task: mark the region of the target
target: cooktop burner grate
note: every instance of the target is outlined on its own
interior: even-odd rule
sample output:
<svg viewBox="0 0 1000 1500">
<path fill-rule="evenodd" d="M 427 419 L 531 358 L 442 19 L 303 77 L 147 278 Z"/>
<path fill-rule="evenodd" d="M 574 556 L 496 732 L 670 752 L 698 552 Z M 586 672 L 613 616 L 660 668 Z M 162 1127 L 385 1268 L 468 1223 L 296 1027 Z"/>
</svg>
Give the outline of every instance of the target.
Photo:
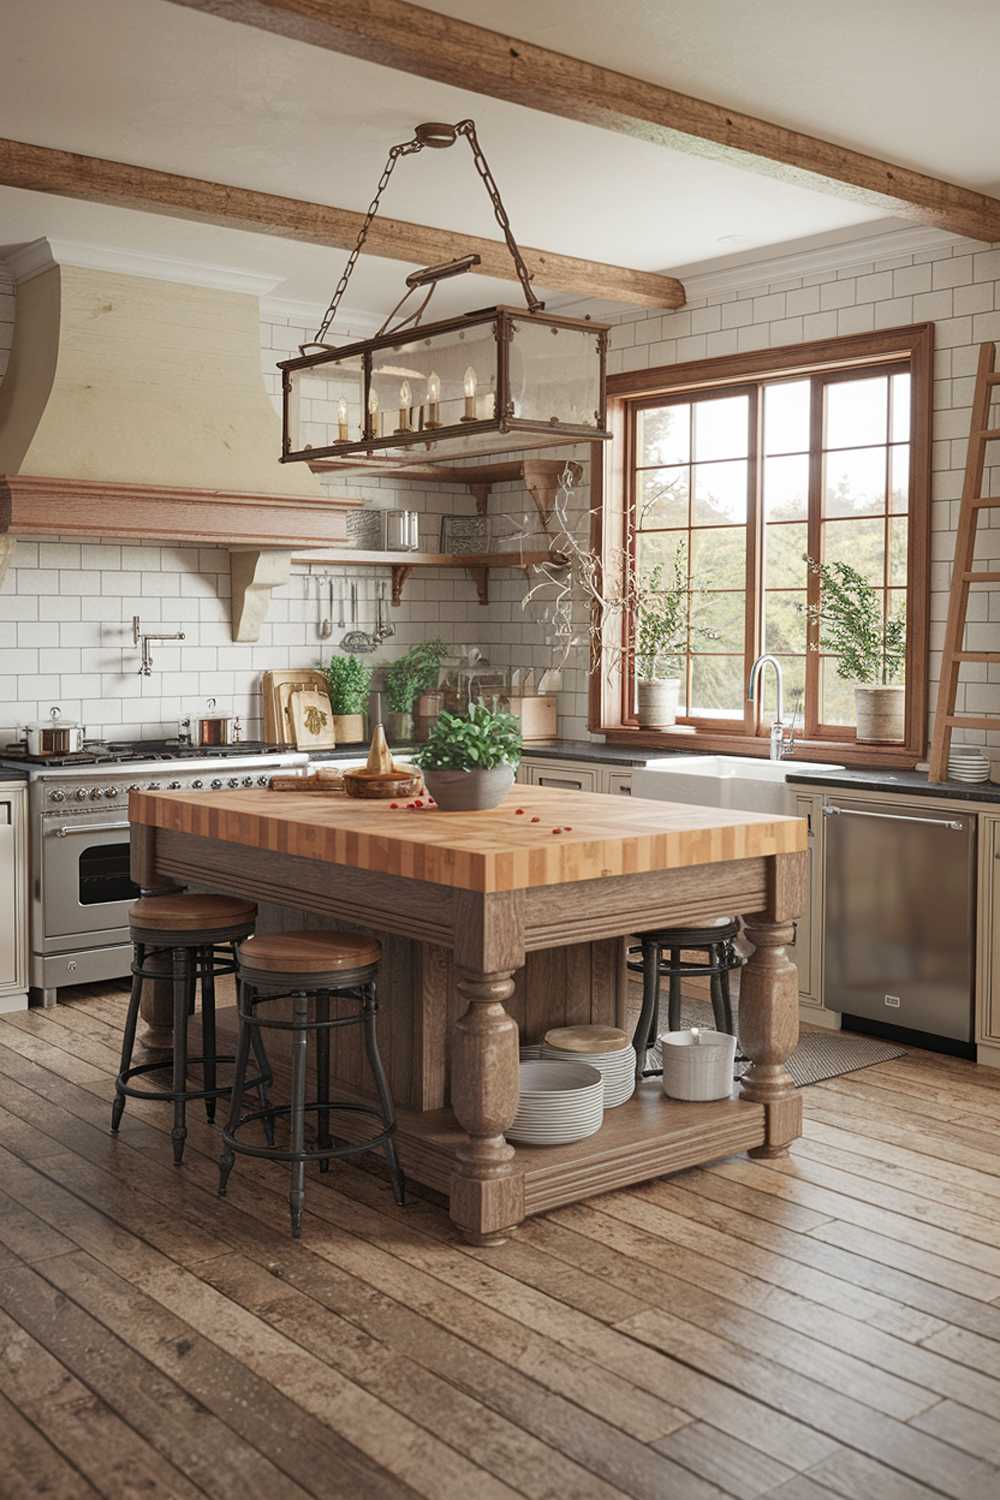
<svg viewBox="0 0 1000 1500">
<path fill-rule="evenodd" d="M 98 743 L 88 744 L 80 751 L 64 754 L 30 755 L 22 741 L 0 749 L 0 759 L 32 765 L 56 768 L 121 765 L 133 762 L 221 759 L 243 756 L 280 753 L 281 747 L 255 742 L 245 741 L 223 746 L 194 747 L 174 741 L 143 741 Z"/>
</svg>

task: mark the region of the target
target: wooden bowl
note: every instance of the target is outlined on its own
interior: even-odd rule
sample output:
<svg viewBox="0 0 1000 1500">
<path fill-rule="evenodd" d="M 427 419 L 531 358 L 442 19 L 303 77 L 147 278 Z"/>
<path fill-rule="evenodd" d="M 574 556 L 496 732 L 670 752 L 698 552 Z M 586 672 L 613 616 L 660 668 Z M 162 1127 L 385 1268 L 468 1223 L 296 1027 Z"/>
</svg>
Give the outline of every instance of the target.
<svg viewBox="0 0 1000 1500">
<path fill-rule="evenodd" d="M 344 790 L 349 797 L 364 799 L 385 799 L 408 798 L 421 795 L 423 791 L 423 781 L 418 769 L 407 766 L 396 766 L 388 773 L 370 772 L 364 767 L 347 770 L 343 773 Z"/>
</svg>

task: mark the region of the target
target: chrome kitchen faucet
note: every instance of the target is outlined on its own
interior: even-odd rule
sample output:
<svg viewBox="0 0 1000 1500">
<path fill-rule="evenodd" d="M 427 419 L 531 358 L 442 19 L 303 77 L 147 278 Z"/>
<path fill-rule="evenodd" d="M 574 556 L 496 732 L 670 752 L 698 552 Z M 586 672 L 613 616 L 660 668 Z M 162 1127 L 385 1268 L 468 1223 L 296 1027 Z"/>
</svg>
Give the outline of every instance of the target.
<svg viewBox="0 0 1000 1500">
<path fill-rule="evenodd" d="M 750 703 L 762 702 L 761 683 L 765 667 L 770 664 L 774 668 L 776 683 L 776 716 L 770 730 L 770 759 L 776 762 L 792 751 L 795 745 L 794 728 L 789 728 L 786 736 L 786 726 L 784 720 L 784 684 L 781 664 L 775 656 L 763 653 L 752 664 L 748 683 L 747 698 Z"/>
</svg>

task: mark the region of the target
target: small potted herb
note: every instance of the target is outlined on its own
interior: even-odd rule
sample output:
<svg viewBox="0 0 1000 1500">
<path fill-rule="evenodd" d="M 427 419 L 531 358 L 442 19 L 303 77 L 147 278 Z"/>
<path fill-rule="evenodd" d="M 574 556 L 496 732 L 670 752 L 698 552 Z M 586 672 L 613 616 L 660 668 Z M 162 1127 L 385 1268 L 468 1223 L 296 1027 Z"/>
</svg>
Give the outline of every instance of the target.
<svg viewBox="0 0 1000 1500">
<path fill-rule="evenodd" d="M 688 581 L 686 550 L 679 546 L 674 553 L 671 583 L 663 584 L 664 565 L 660 562 L 634 584 L 635 639 L 634 652 L 637 682 L 637 717 L 640 728 L 668 728 L 676 722 L 681 683 L 680 667 L 693 639 L 718 640 L 717 632 L 689 622 L 689 605 L 696 592 Z"/>
<path fill-rule="evenodd" d="M 522 738 L 517 720 L 507 712 L 494 711 L 480 703 L 471 705 L 465 715 L 442 712 L 427 741 L 411 758 L 423 771 L 428 791 L 443 811 L 485 810 L 498 806 L 513 785 L 515 772 L 521 758 Z"/>
<path fill-rule="evenodd" d="M 416 699 L 436 688 L 442 664 L 450 649 L 442 639 L 435 639 L 415 644 L 401 657 L 383 664 L 382 671 L 389 710 L 386 722 L 387 733 L 391 741 L 404 741 L 413 737 L 413 706 Z"/>
<path fill-rule="evenodd" d="M 336 740 L 338 744 L 362 743 L 366 737 L 365 720 L 374 669 L 355 655 L 333 655 L 323 668 L 327 675 Z"/>
<path fill-rule="evenodd" d="M 819 578 L 821 591 L 818 605 L 809 606 L 808 614 L 816 629 L 815 648 L 837 657 L 837 675 L 854 685 L 856 712 L 856 739 L 859 743 L 886 744 L 903 742 L 905 735 L 904 707 L 905 687 L 897 681 L 906 655 L 906 625 L 904 617 L 886 615 L 879 592 L 854 568 L 845 562 L 822 563 L 807 558 L 810 571 Z"/>
</svg>

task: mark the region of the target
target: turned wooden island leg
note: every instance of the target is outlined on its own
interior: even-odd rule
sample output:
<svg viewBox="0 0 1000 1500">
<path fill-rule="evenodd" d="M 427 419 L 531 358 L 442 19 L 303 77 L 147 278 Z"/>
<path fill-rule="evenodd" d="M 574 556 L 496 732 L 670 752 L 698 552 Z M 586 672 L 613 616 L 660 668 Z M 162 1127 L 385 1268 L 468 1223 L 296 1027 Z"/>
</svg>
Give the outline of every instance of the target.
<svg viewBox="0 0 1000 1500">
<path fill-rule="evenodd" d="M 794 918 L 798 916 L 804 896 L 805 856 L 796 854 L 773 857 L 769 910 L 746 917 L 746 935 L 755 950 L 741 974 L 739 1031 L 742 1048 L 752 1063 L 741 1082 L 742 1098 L 765 1105 L 766 1133 L 765 1144 L 750 1151 L 752 1155 L 772 1157 L 787 1154 L 790 1143 L 802 1133 L 802 1099 L 785 1065 L 799 1038 L 798 969 L 786 953 L 795 936 Z"/>
<path fill-rule="evenodd" d="M 463 892 L 456 906 L 455 954 L 457 991 L 468 1007 L 452 1029 L 450 1084 L 452 1111 L 469 1138 L 459 1148 L 450 1187 L 450 1216 L 470 1244 L 500 1244 L 524 1217 L 523 1175 L 514 1166 L 515 1151 L 503 1135 L 515 1119 L 519 1098 L 519 1036 L 517 1024 L 504 1008 L 514 991 L 514 974 L 524 961 L 520 893 L 488 894 Z"/>
</svg>

